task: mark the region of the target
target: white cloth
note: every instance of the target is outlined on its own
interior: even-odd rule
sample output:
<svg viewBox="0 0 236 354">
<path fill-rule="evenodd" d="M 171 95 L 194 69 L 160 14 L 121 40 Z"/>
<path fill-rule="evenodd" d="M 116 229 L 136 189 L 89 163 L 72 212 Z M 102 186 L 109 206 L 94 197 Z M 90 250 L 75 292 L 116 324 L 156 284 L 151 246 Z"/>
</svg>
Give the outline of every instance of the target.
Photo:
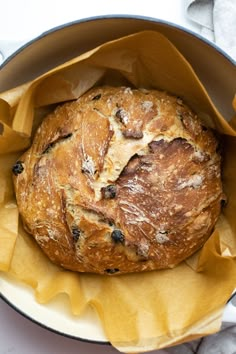
<svg viewBox="0 0 236 354">
<path fill-rule="evenodd" d="M 220 332 L 213 335 L 208 336 L 201 339 L 186 343 L 170 348 L 162 350 L 156 353 L 165 354 L 236 354 L 236 325 L 231 323 L 224 323 Z"/>
<path fill-rule="evenodd" d="M 185 0 L 186 4 L 186 10 L 188 18 L 197 23 L 201 26 L 201 34 L 205 37 L 213 41 L 229 55 L 236 61 L 236 0 Z"/>
</svg>

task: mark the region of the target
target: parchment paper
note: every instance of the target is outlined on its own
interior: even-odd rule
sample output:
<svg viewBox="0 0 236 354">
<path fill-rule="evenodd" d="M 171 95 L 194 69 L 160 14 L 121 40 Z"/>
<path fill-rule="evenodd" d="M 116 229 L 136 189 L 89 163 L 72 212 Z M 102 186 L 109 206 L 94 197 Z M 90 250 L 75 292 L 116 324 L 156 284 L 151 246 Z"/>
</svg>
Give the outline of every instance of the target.
<svg viewBox="0 0 236 354">
<path fill-rule="evenodd" d="M 92 306 L 99 316 L 108 340 L 121 352 L 143 352 L 169 346 L 216 332 L 220 327 L 222 313 L 225 305 L 236 285 L 236 182 L 236 142 L 235 117 L 228 123 L 217 110 L 190 65 L 169 40 L 157 32 L 145 31 L 107 43 L 56 68 L 29 83 L 0 94 L 0 270 L 9 276 L 35 288 L 35 301 L 45 304 L 60 293 L 66 293 L 68 297 L 68 304 L 73 314 L 80 317 L 87 306 Z M 43 254 L 31 236 L 23 230 L 15 200 L 11 176 L 11 167 L 24 150 L 29 146 L 35 130 L 45 115 L 59 103 L 77 98 L 94 85 L 100 85 L 104 83 L 162 89 L 179 96 L 197 112 L 208 125 L 216 129 L 221 134 L 224 143 L 223 164 L 223 183 L 228 199 L 213 233 L 201 250 L 172 270 L 155 271 L 138 274 L 131 274 L 112 277 L 89 274 L 80 274 L 64 270 L 52 264 Z"/>
</svg>

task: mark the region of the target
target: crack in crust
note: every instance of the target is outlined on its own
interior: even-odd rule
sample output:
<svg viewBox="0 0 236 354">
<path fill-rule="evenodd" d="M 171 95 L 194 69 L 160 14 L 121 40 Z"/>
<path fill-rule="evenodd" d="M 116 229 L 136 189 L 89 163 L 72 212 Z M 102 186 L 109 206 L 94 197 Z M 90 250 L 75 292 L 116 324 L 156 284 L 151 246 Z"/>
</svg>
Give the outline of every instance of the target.
<svg viewBox="0 0 236 354">
<path fill-rule="evenodd" d="M 47 153 L 59 143 L 61 143 L 63 141 L 72 137 L 72 133 L 70 133 L 68 134 L 59 136 L 56 140 L 48 144 L 47 146 L 42 153 L 42 155 L 46 154 Z"/>
<path fill-rule="evenodd" d="M 109 275 L 173 267 L 201 247 L 210 235 L 220 213 L 221 200 L 225 198 L 222 191 L 219 148 L 219 144 L 212 131 L 205 127 L 196 115 L 178 98 L 160 91 L 131 89 L 126 87 L 97 87 L 88 92 L 76 101 L 59 106 L 55 111 L 47 116 L 36 133 L 32 146 L 20 159 L 24 165 L 24 170 L 13 177 L 19 210 L 27 231 L 33 235 L 40 246 L 52 261 L 74 271 L 100 273 Z"/>
</svg>

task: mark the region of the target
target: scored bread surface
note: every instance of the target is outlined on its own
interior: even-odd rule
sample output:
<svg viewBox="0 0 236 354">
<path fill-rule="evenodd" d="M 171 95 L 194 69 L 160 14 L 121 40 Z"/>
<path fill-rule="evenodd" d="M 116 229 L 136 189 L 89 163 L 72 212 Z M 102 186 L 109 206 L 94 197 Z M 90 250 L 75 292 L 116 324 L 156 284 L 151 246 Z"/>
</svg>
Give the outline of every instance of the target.
<svg viewBox="0 0 236 354">
<path fill-rule="evenodd" d="M 173 267 L 199 249 L 209 237 L 219 216 L 221 203 L 223 196 L 221 178 L 221 161 L 216 137 L 179 98 L 157 90 L 133 89 L 126 87 L 95 87 L 77 100 L 60 105 L 46 117 L 36 133 L 31 147 L 18 161 L 21 165 L 21 170 L 15 173 L 14 180 L 17 202 L 24 226 L 51 260 L 55 263 L 73 271 L 107 274 L 118 274 Z"/>
</svg>

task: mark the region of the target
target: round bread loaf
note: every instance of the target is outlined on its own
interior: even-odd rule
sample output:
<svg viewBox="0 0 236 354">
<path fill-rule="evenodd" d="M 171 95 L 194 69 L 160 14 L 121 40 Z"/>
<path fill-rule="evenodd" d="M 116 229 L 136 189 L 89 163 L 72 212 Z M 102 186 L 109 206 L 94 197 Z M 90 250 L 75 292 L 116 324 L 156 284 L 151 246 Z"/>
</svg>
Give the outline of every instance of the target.
<svg viewBox="0 0 236 354">
<path fill-rule="evenodd" d="M 178 98 L 157 90 L 133 89 L 126 87 L 97 87 L 92 89 L 77 100 L 58 106 L 55 111 L 46 117 L 37 131 L 31 147 L 16 163 L 13 168 L 15 191 L 20 214 L 26 230 L 31 234 L 52 262 L 74 271 L 107 274 L 118 274 L 168 268 L 173 267 L 191 255 L 203 245 L 210 235 L 219 216 L 221 203 L 223 196 L 221 178 L 221 160 L 218 150 L 218 142 L 213 132 L 204 126 L 198 117 Z"/>
</svg>

